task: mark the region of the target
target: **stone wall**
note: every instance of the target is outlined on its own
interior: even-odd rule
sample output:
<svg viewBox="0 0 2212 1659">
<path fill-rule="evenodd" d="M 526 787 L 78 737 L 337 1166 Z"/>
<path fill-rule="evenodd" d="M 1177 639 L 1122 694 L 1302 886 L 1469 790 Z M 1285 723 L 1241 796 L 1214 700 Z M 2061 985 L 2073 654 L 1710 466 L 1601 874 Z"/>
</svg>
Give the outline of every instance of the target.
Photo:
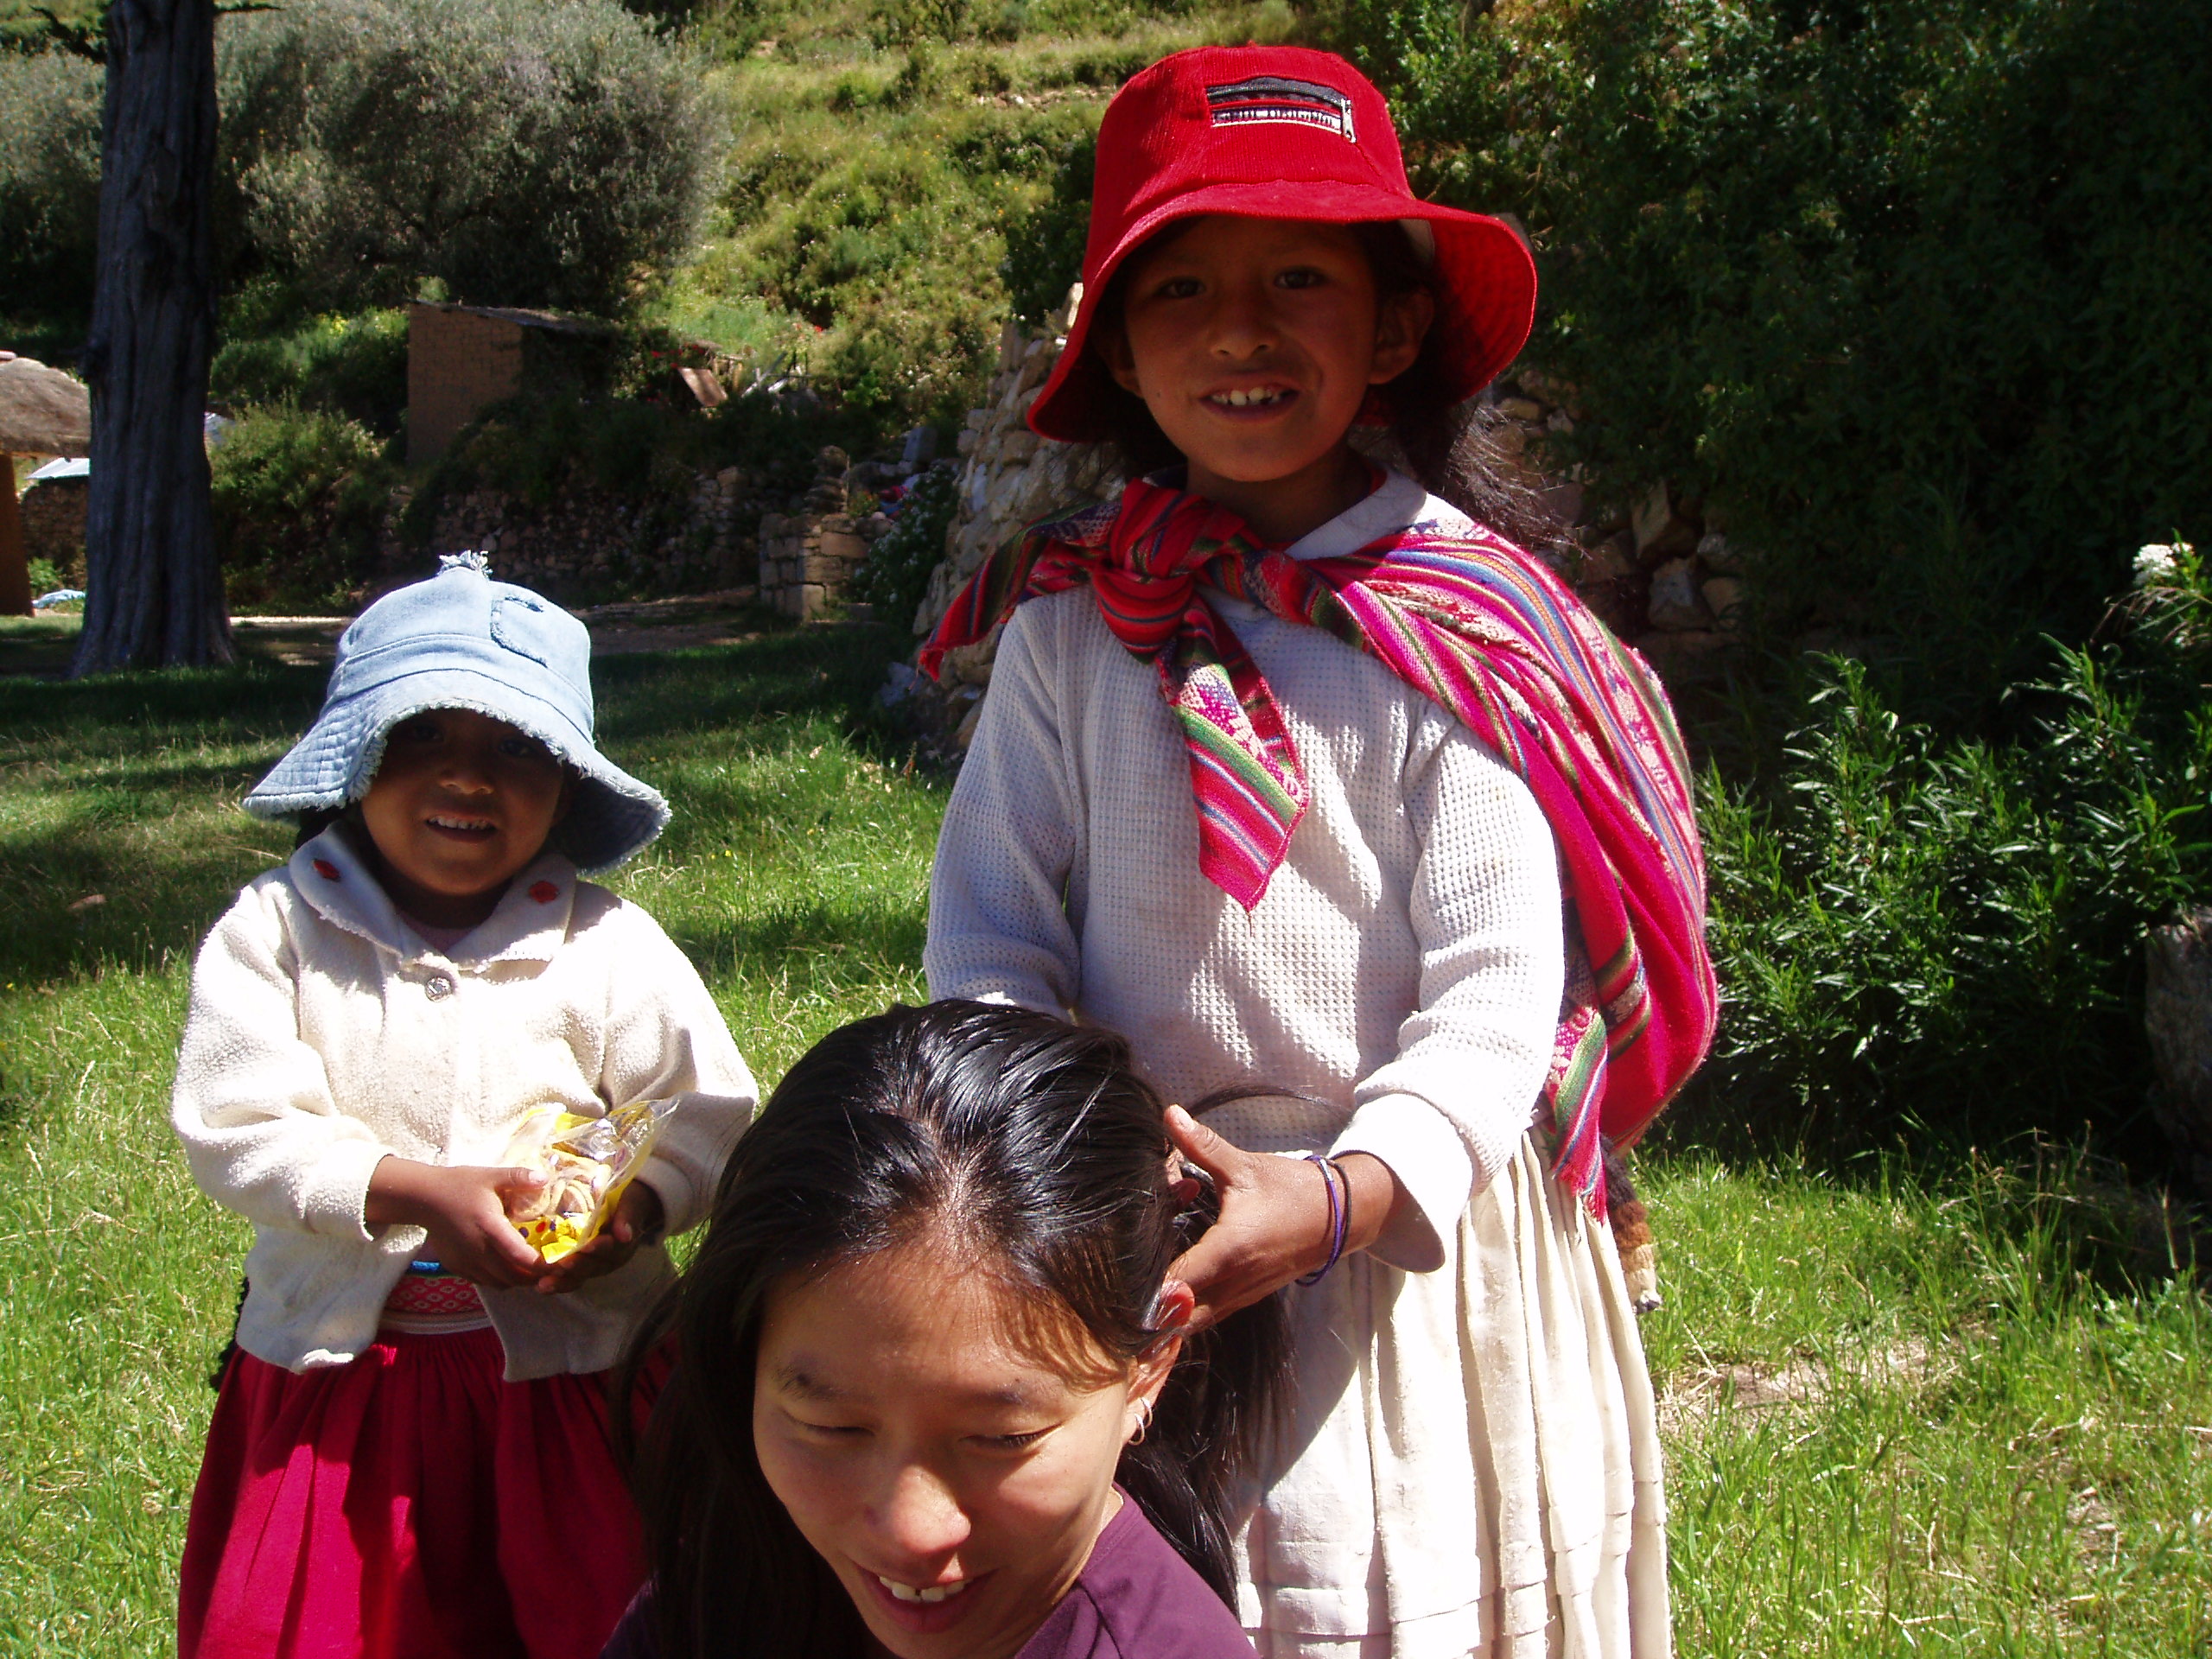
<svg viewBox="0 0 2212 1659">
<path fill-rule="evenodd" d="M 817 479 L 799 512 L 763 514 L 759 527 L 759 577 L 760 601 L 779 613 L 804 622 L 842 603 L 847 584 L 875 540 L 889 531 L 893 520 L 878 512 L 856 518 L 849 510 L 854 493 L 875 480 L 875 463 L 852 468 L 844 452 L 833 447 L 823 449 L 817 460 Z"/>
<path fill-rule="evenodd" d="M 559 602 L 594 600 L 610 590 L 679 592 L 726 589 L 754 581 L 757 554 L 750 525 L 760 512 L 738 467 L 699 474 L 684 498 L 644 503 L 564 485 L 542 506 L 496 490 L 477 490 L 455 499 L 442 508 L 424 550 L 402 545 L 396 524 L 410 498 L 404 489 L 396 493 L 378 563 L 403 580 L 432 565 L 435 555 L 476 548 L 488 554 L 495 575 L 538 590 Z"/>
<path fill-rule="evenodd" d="M 962 461 L 958 511 L 948 531 L 946 559 L 935 574 L 913 625 L 918 636 L 932 630 L 957 590 L 989 555 L 1020 530 L 1055 512 L 1118 492 L 1122 481 L 1096 448 L 1041 439 L 1026 426 L 1027 414 L 1065 343 L 1065 331 L 1082 293 L 1078 284 L 1061 309 L 1047 317 L 1044 332 L 1032 336 L 1010 320 L 1001 330 L 998 369 L 983 406 L 969 411 L 957 445 Z"/>
<path fill-rule="evenodd" d="M 85 584 L 86 565 L 85 530 L 89 490 L 88 481 L 81 477 L 42 480 L 26 489 L 18 501 L 27 560 L 49 559 L 60 574 L 63 586 L 81 588 Z"/>
</svg>

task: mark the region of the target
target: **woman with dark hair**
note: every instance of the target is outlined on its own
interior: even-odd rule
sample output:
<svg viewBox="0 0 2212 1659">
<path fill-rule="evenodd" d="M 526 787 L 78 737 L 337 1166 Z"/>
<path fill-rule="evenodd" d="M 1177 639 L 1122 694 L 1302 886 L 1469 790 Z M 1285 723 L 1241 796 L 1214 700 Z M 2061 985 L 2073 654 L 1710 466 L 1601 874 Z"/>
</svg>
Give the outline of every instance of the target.
<svg viewBox="0 0 2212 1659">
<path fill-rule="evenodd" d="M 795 1065 L 731 1158 L 699 1253 L 649 1324 L 637 1351 L 671 1351 L 674 1367 L 645 1430 L 639 1484 L 654 1578 L 609 1645 L 609 1659 L 856 1659 L 887 1652 L 906 1659 L 1065 1659 L 1172 1654 L 1181 1659 L 1249 1659 L 1250 1649 L 1229 1605 L 1235 1492 L 1279 1393 L 1285 1355 L 1279 1310 L 1270 1300 L 1194 1338 L 1180 1334 L 1192 1298 L 1166 1271 L 1208 1222 L 1198 1183 L 1173 1181 L 1163 1103 L 1134 1072 L 1122 1039 L 1032 1013 L 967 1001 L 896 1009 L 831 1033 Z"/>
</svg>

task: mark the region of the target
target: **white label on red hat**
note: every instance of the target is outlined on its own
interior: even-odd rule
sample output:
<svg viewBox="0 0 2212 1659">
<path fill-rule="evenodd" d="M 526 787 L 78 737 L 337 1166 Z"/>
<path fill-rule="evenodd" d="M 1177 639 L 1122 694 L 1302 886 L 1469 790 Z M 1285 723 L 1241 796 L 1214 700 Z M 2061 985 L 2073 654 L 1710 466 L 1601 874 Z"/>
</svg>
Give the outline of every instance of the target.
<svg viewBox="0 0 2212 1659">
<path fill-rule="evenodd" d="M 1276 76 L 1257 76 L 1237 82 L 1208 86 L 1206 92 L 1212 124 L 1217 126 L 1283 122 L 1325 128 L 1356 143 L 1351 100 L 1345 93 L 1323 84 Z"/>
</svg>

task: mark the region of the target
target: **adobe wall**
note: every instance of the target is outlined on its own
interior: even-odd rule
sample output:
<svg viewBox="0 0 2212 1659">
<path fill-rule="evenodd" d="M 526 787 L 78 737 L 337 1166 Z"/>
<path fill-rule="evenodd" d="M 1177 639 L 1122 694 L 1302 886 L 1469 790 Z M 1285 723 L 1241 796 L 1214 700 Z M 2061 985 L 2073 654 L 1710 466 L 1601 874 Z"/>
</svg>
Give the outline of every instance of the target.
<svg viewBox="0 0 2212 1659">
<path fill-rule="evenodd" d="M 418 467 L 438 457 L 480 409 L 520 391 L 524 365 L 524 327 L 518 321 L 454 306 L 417 302 L 409 306 L 408 393 L 408 465 Z"/>
</svg>

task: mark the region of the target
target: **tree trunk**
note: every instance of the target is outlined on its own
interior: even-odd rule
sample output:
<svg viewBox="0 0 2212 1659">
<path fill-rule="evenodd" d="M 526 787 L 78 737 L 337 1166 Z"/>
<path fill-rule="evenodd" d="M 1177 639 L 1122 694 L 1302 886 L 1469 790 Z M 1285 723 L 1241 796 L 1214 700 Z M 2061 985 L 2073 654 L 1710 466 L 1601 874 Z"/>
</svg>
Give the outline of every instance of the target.
<svg viewBox="0 0 2212 1659">
<path fill-rule="evenodd" d="M 77 675 L 120 668 L 229 661 L 232 644 L 213 541 L 203 418 L 217 306 L 211 207 L 217 119 L 213 0 L 115 0 L 109 10 L 99 258 L 92 326 L 84 359 L 92 393 L 92 465 L 86 529 L 87 570 L 85 625 L 71 669 Z"/>
</svg>

